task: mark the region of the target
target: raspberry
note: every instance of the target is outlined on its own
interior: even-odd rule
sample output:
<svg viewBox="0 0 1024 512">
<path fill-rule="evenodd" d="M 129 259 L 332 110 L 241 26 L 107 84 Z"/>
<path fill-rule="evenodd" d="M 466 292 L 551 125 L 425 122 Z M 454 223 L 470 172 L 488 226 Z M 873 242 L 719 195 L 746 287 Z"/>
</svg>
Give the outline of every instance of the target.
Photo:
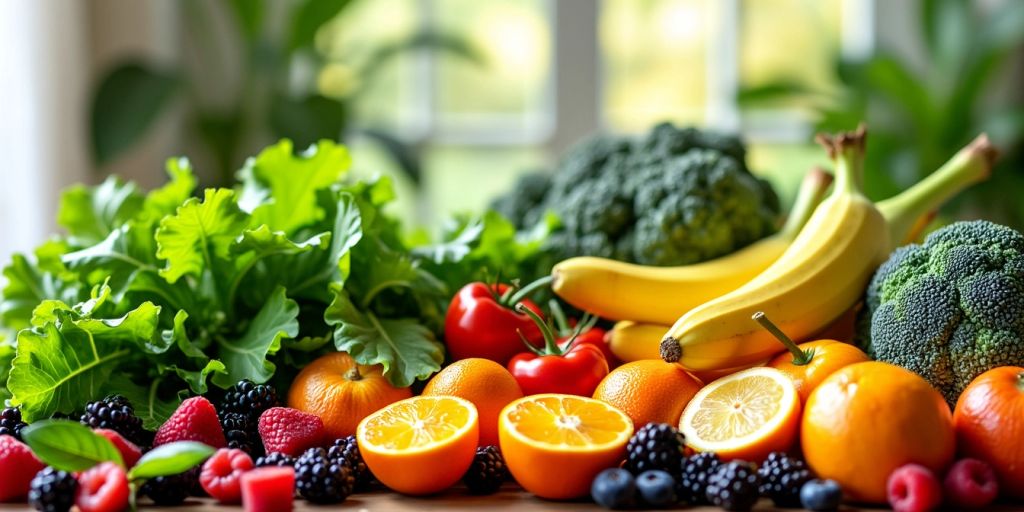
<svg viewBox="0 0 1024 512">
<path fill-rule="evenodd" d="M 227 504 L 239 503 L 241 499 L 241 492 L 240 479 L 244 473 L 255 468 L 252 459 L 243 450 L 222 448 L 204 463 L 200 477 L 201 486 L 208 494 L 219 502 Z"/>
<path fill-rule="evenodd" d="M 324 426 L 322 420 L 317 416 L 294 409 L 281 407 L 275 407 L 267 410 L 260 416 L 258 427 L 265 449 L 269 452 L 279 452 L 293 457 L 301 454 L 310 448 L 321 445 L 324 440 Z"/>
<path fill-rule="evenodd" d="M 149 497 L 156 505 L 165 506 L 179 505 L 189 496 L 192 483 L 189 480 L 190 476 L 186 473 L 176 475 L 156 477 L 145 482 L 139 492 Z"/>
<path fill-rule="evenodd" d="M 245 512 L 290 512 L 293 508 L 295 481 L 294 470 L 290 467 L 266 467 L 253 470 L 246 473 L 241 477 L 242 499 Z"/>
<path fill-rule="evenodd" d="M 78 484 L 74 476 L 69 472 L 57 470 L 51 467 L 47 467 L 38 472 L 32 480 L 28 498 L 29 504 L 36 510 L 40 512 L 67 512 L 74 504 L 75 496 Z"/>
<path fill-rule="evenodd" d="M 81 512 L 121 512 L 128 508 L 130 491 L 129 484 L 125 471 L 121 466 L 111 462 L 104 462 L 89 469 L 79 475 L 75 503 Z"/>
<path fill-rule="evenodd" d="M 28 446 L 9 435 L 0 436 L 0 490 L 0 502 L 19 500 L 24 498 L 29 492 L 32 478 L 45 467 L 31 451 Z"/>
<path fill-rule="evenodd" d="M 949 470 L 944 480 L 944 493 L 948 504 L 967 509 L 977 509 L 984 508 L 995 500 L 998 495 L 999 489 L 994 470 L 986 463 L 977 459 L 966 458 L 956 462 Z"/>
<path fill-rule="evenodd" d="M 134 466 L 142 456 L 142 452 L 139 447 L 127 440 L 117 432 L 113 430 L 103 429 L 97 429 L 94 432 L 110 440 L 120 453 L 126 468 L 130 468 Z"/>
<path fill-rule="evenodd" d="M 194 397 L 184 401 L 167 421 L 159 428 L 154 439 L 154 447 L 176 441 L 195 441 L 203 443 L 215 448 L 222 448 L 226 446 L 226 441 L 214 406 L 205 397 Z"/>
<path fill-rule="evenodd" d="M 923 512 L 935 509 L 942 503 L 942 490 L 939 482 L 933 473 L 927 468 L 918 464 L 907 464 L 897 469 L 889 476 L 887 484 L 888 502 L 895 512 Z"/>
<path fill-rule="evenodd" d="M 132 404 L 124 397 L 120 395 L 110 395 L 101 400 L 88 403 L 85 408 L 85 412 L 80 418 L 81 423 L 93 429 L 107 429 L 116 431 L 126 439 L 137 445 L 146 444 L 145 434 L 142 425 L 142 420 L 136 416 Z"/>
</svg>

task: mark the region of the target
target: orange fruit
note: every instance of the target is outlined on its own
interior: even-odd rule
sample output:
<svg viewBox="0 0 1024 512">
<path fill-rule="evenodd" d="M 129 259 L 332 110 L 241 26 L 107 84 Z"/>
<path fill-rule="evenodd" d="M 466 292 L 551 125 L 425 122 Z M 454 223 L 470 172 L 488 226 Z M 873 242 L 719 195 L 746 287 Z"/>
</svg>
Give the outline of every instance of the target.
<svg viewBox="0 0 1024 512">
<path fill-rule="evenodd" d="M 921 464 L 940 476 L 953 459 L 955 443 L 951 412 L 942 395 L 916 374 L 900 367 L 880 362 L 862 362 L 842 368 L 825 379 L 810 395 L 806 404 L 801 426 L 801 441 L 806 461 L 819 478 L 832 478 L 841 485 L 845 496 L 854 501 L 886 504 L 886 482 L 892 471 L 908 463 Z"/>
<path fill-rule="evenodd" d="M 359 448 L 367 467 L 378 480 L 391 489 L 406 494 L 419 495 L 436 493 L 446 489 L 459 481 L 472 463 L 478 442 L 478 417 L 476 409 L 469 401 L 456 397 L 428 397 L 418 396 L 391 404 L 368 416 L 359 424 L 356 435 Z"/>
<path fill-rule="evenodd" d="M 491 360 L 480 358 L 467 358 L 453 363 L 442 370 L 428 382 L 422 393 L 425 396 L 455 396 L 466 399 L 474 404 L 479 414 L 480 446 L 498 445 L 498 418 L 502 409 L 512 401 L 522 397 L 523 393 L 517 381 L 505 367 Z"/>
<path fill-rule="evenodd" d="M 1015 498 L 1024 498 L 1024 368 L 1007 366 L 995 368 L 981 374 L 971 382 L 958 399 L 953 416 L 953 421 L 959 449 L 966 456 L 981 459 L 992 466 L 998 477 L 1001 491 Z"/>
<path fill-rule="evenodd" d="M 768 362 L 767 366 L 775 368 L 786 374 L 793 380 L 800 395 L 801 400 L 805 402 L 811 391 L 821 383 L 825 378 L 841 368 L 856 363 L 870 361 L 869 357 L 857 347 L 843 342 L 827 339 L 822 339 L 796 345 L 802 351 L 814 351 L 811 360 L 806 364 L 799 365 L 794 363 L 794 355 L 787 351 L 777 356 Z"/>
<path fill-rule="evenodd" d="M 288 396 L 288 406 L 320 417 L 331 440 L 354 434 L 360 421 L 368 415 L 389 404 L 412 396 L 410 389 L 393 387 L 383 376 L 381 365 L 358 365 L 347 353 L 337 352 L 322 356 L 305 367 L 293 381 Z"/>
<path fill-rule="evenodd" d="M 502 411 L 499 422 L 500 447 L 510 472 L 518 483 L 526 490 L 540 497 L 550 499 L 573 499 L 589 494 L 591 483 L 600 471 L 618 465 L 625 456 L 625 446 L 633 432 L 633 422 L 625 413 L 602 401 L 574 395 L 550 394 L 538 394 L 524 397 L 511 403 Z"/>
<path fill-rule="evenodd" d="M 623 411 L 633 420 L 634 428 L 639 428 L 649 422 L 677 424 L 684 408 L 701 387 L 701 383 L 677 364 L 668 363 L 659 360 L 641 360 L 627 363 L 610 372 L 599 384 L 594 393 L 593 398 L 604 401 Z"/>
<path fill-rule="evenodd" d="M 736 373 L 712 382 L 699 391 L 686 407 L 680 420 L 680 429 L 685 436 L 687 445 L 694 450 L 716 452 L 723 460 L 738 459 L 760 463 L 771 451 L 788 451 L 795 442 L 800 415 L 800 401 L 795 386 L 785 374 L 772 368 L 757 367 Z"/>
</svg>

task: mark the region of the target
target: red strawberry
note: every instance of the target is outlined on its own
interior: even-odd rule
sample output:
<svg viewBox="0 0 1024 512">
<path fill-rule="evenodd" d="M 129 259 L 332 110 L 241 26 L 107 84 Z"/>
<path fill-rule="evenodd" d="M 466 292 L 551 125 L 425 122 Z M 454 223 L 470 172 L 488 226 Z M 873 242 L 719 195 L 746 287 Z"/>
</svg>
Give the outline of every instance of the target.
<svg viewBox="0 0 1024 512">
<path fill-rule="evenodd" d="M 240 481 L 243 474 L 253 469 L 254 464 L 251 458 L 243 450 L 222 448 L 204 463 L 200 477 L 200 484 L 207 493 L 221 503 L 230 504 L 240 502 L 242 494 Z"/>
<path fill-rule="evenodd" d="M 79 485 L 76 492 L 75 503 L 82 512 L 120 512 L 128 508 L 130 491 L 129 484 L 125 471 L 121 466 L 111 462 L 104 462 L 89 469 L 78 476 Z"/>
<path fill-rule="evenodd" d="M 167 421 L 160 427 L 155 436 L 153 446 L 157 446 L 178 441 L 196 441 L 215 448 L 223 448 L 227 444 L 224 435 L 215 407 L 205 397 L 193 397 L 184 401 Z"/>
<path fill-rule="evenodd" d="M 134 466 L 141 457 L 142 453 L 139 447 L 127 440 L 116 431 L 107 429 L 96 429 L 94 432 L 110 440 L 120 453 L 126 468 L 130 468 Z"/>
<path fill-rule="evenodd" d="M 293 509 L 294 487 L 295 477 L 293 468 L 285 466 L 286 467 L 269 467 L 259 468 L 244 474 L 241 479 L 243 508 L 245 512 L 289 512 Z"/>
<path fill-rule="evenodd" d="M 318 416 L 294 409 L 282 407 L 274 407 L 263 412 L 259 419 L 258 429 L 267 453 L 278 452 L 294 457 L 303 453 L 306 449 L 323 445 L 325 435 L 323 422 Z"/>
<path fill-rule="evenodd" d="M 29 492 L 31 480 L 44 466 L 31 451 L 28 446 L 9 435 L 0 435 L 0 502 L 15 501 L 23 501 Z"/>
</svg>

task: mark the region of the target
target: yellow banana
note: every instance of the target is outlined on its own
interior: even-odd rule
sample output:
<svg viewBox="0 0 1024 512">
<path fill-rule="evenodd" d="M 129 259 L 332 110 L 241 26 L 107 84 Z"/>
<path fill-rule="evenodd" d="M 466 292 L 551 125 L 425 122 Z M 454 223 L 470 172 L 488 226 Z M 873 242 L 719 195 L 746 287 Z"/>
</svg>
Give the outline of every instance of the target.
<svg viewBox="0 0 1024 512">
<path fill-rule="evenodd" d="M 659 324 L 652 324 L 627 321 L 618 321 L 608 333 L 607 338 L 610 350 L 620 360 L 624 362 L 630 362 L 647 359 L 660 359 L 659 347 L 662 339 L 669 326 Z"/>
<path fill-rule="evenodd" d="M 832 180 L 831 175 L 816 167 L 805 176 L 790 215 L 785 224 L 779 232 L 722 257 L 691 265 L 671 267 L 644 266 L 598 257 L 578 257 L 567 259 L 554 266 L 552 288 L 555 293 L 575 307 L 612 320 L 630 320 L 655 324 L 671 324 L 684 312 L 739 287 L 767 268 L 785 252 L 824 195 Z"/>
<path fill-rule="evenodd" d="M 865 134 L 862 128 L 856 132 L 822 140 L 836 161 L 836 187 L 832 195 L 820 204 L 804 228 L 783 255 L 765 271 L 741 287 L 684 314 L 667 332 L 660 346 L 660 352 L 665 361 L 676 362 L 691 370 L 708 370 L 755 364 L 780 351 L 779 342 L 750 319 L 753 313 L 759 311 L 774 319 L 781 329 L 799 341 L 826 327 L 859 299 L 872 273 L 894 247 L 899 244 L 921 216 L 936 208 L 960 190 L 988 176 L 996 152 L 983 135 L 955 156 L 942 168 L 906 192 L 875 206 L 860 192 Z"/>
</svg>

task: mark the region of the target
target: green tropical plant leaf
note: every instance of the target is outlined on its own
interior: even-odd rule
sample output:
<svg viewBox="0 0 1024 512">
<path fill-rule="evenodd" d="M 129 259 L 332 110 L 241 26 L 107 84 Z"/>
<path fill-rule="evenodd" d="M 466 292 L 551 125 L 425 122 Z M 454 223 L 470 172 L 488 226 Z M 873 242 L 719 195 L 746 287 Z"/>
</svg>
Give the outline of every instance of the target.
<svg viewBox="0 0 1024 512">
<path fill-rule="evenodd" d="M 106 163 L 138 141 L 170 102 L 178 88 L 179 78 L 173 73 L 154 69 L 142 63 L 131 62 L 118 65 L 101 80 L 91 108 L 91 138 L 94 157 L 98 163 Z"/>
</svg>

